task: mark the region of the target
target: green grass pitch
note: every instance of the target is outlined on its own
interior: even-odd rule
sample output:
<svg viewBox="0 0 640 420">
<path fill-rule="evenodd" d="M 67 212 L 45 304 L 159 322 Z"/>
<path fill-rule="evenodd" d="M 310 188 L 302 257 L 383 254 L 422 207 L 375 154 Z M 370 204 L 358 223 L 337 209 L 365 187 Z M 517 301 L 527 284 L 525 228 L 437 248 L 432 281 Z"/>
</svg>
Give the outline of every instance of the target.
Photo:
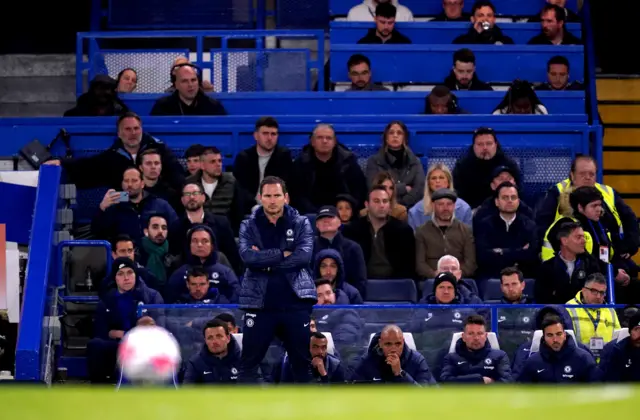
<svg viewBox="0 0 640 420">
<path fill-rule="evenodd" d="M 587 419 L 638 418 L 640 387 L 616 386 L 528 388 L 513 386 L 423 388 L 371 386 L 353 387 L 274 387 L 264 388 L 242 387 L 227 388 L 215 387 L 184 389 L 131 388 L 117 392 L 111 388 L 58 386 L 52 389 L 5 386 L 0 388 L 0 418 L 8 420 L 197 420 L 277 420 L 300 419 L 353 420 L 404 420 L 465 419 L 554 420 Z"/>
</svg>

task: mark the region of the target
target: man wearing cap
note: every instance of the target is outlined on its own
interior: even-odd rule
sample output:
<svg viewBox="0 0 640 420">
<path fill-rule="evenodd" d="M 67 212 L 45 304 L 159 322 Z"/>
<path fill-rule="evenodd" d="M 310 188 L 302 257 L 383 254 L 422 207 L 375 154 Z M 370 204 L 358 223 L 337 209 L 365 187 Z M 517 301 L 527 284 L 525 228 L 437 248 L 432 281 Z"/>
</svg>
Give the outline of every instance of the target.
<svg viewBox="0 0 640 420">
<path fill-rule="evenodd" d="M 476 269 L 476 257 L 474 239 L 470 228 L 463 223 L 454 218 L 455 203 L 457 199 L 456 193 L 449 189 L 439 189 L 432 194 L 433 212 L 432 218 L 416 230 L 416 271 L 421 278 L 431 278 L 435 276 L 439 259 L 445 255 L 449 254 L 457 258 L 461 262 L 462 277 L 472 277 Z"/>
<path fill-rule="evenodd" d="M 612 342 L 610 353 L 607 357 L 603 356 L 599 367 L 603 374 L 603 378 L 605 382 L 640 382 L 640 311 L 636 311 L 629 320 L 628 327 L 628 336 L 622 339 L 619 338 Z"/>
<path fill-rule="evenodd" d="M 332 249 L 338 251 L 344 262 L 344 272 L 343 274 L 345 281 L 357 288 L 362 296 L 365 292 L 365 285 L 367 277 L 366 265 L 362 249 L 360 245 L 352 240 L 344 237 L 340 231 L 341 223 L 336 206 L 322 206 L 317 214 L 315 222 L 318 234 L 314 237 L 313 260 L 315 261 L 316 256 L 321 250 Z M 316 271 L 320 268 L 316 265 L 315 269 Z"/>
</svg>

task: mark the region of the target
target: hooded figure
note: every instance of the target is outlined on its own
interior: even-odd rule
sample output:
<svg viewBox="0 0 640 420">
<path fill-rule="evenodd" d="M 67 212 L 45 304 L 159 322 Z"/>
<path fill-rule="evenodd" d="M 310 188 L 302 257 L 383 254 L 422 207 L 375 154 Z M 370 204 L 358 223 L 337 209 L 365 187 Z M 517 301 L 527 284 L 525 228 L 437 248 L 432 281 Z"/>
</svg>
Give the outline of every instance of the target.
<svg viewBox="0 0 640 420">
<path fill-rule="evenodd" d="M 339 252 L 333 249 L 325 249 L 318 252 L 316 255 L 314 263 L 314 277 L 317 279 L 322 277 L 320 273 L 320 264 L 325 259 L 333 259 L 337 265 L 337 272 L 336 277 L 332 280 L 332 284 L 336 298 L 336 304 L 340 305 L 351 304 L 363 304 L 363 300 L 358 290 L 352 285 L 345 281 L 345 273 L 344 262 Z"/>
<path fill-rule="evenodd" d="M 542 103 L 529 82 L 522 80 L 515 80 L 509 88 L 503 99 L 493 112 L 494 115 L 510 114 L 535 115 L 547 115 L 548 111 Z"/>
<path fill-rule="evenodd" d="M 88 91 L 80 96 L 76 102 L 76 106 L 68 110 L 64 113 L 64 117 L 83 117 L 112 116 L 121 115 L 129 110 L 122 100 L 119 99 L 116 90 L 117 86 L 117 82 L 108 75 L 97 75 L 90 83 Z"/>
</svg>

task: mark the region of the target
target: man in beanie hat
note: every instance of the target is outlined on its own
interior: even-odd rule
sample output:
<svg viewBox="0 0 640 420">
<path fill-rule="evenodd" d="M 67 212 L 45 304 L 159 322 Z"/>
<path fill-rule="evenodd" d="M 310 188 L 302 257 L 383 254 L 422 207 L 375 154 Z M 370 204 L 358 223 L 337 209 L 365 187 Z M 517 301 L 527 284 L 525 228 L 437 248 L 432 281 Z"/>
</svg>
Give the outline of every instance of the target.
<svg viewBox="0 0 640 420">
<path fill-rule="evenodd" d="M 617 339 L 609 356 L 603 359 L 600 368 L 603 373 L 603 379 L 607 382 L 640 382 L 640 312 L 636 312 L 629 320 L 628 331 L 628 337 Z"/>
</svg>

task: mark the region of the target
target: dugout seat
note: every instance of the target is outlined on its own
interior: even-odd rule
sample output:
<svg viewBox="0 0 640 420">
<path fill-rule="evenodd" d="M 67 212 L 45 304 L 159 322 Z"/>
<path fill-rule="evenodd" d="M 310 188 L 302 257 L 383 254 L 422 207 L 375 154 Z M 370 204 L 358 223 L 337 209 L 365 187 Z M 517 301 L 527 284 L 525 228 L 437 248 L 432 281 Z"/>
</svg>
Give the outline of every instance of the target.
<svg viewBox="0 0 640 420">
<path fill-rule="evenodd" d="M 612 341 L 616 341 L 619 342 L 623 340 L 630 335 L 629 333 L 629 329 L 627 328 L 620 328 L 622 329 L 617 329 L 613 331 Z"/>
</svg>

